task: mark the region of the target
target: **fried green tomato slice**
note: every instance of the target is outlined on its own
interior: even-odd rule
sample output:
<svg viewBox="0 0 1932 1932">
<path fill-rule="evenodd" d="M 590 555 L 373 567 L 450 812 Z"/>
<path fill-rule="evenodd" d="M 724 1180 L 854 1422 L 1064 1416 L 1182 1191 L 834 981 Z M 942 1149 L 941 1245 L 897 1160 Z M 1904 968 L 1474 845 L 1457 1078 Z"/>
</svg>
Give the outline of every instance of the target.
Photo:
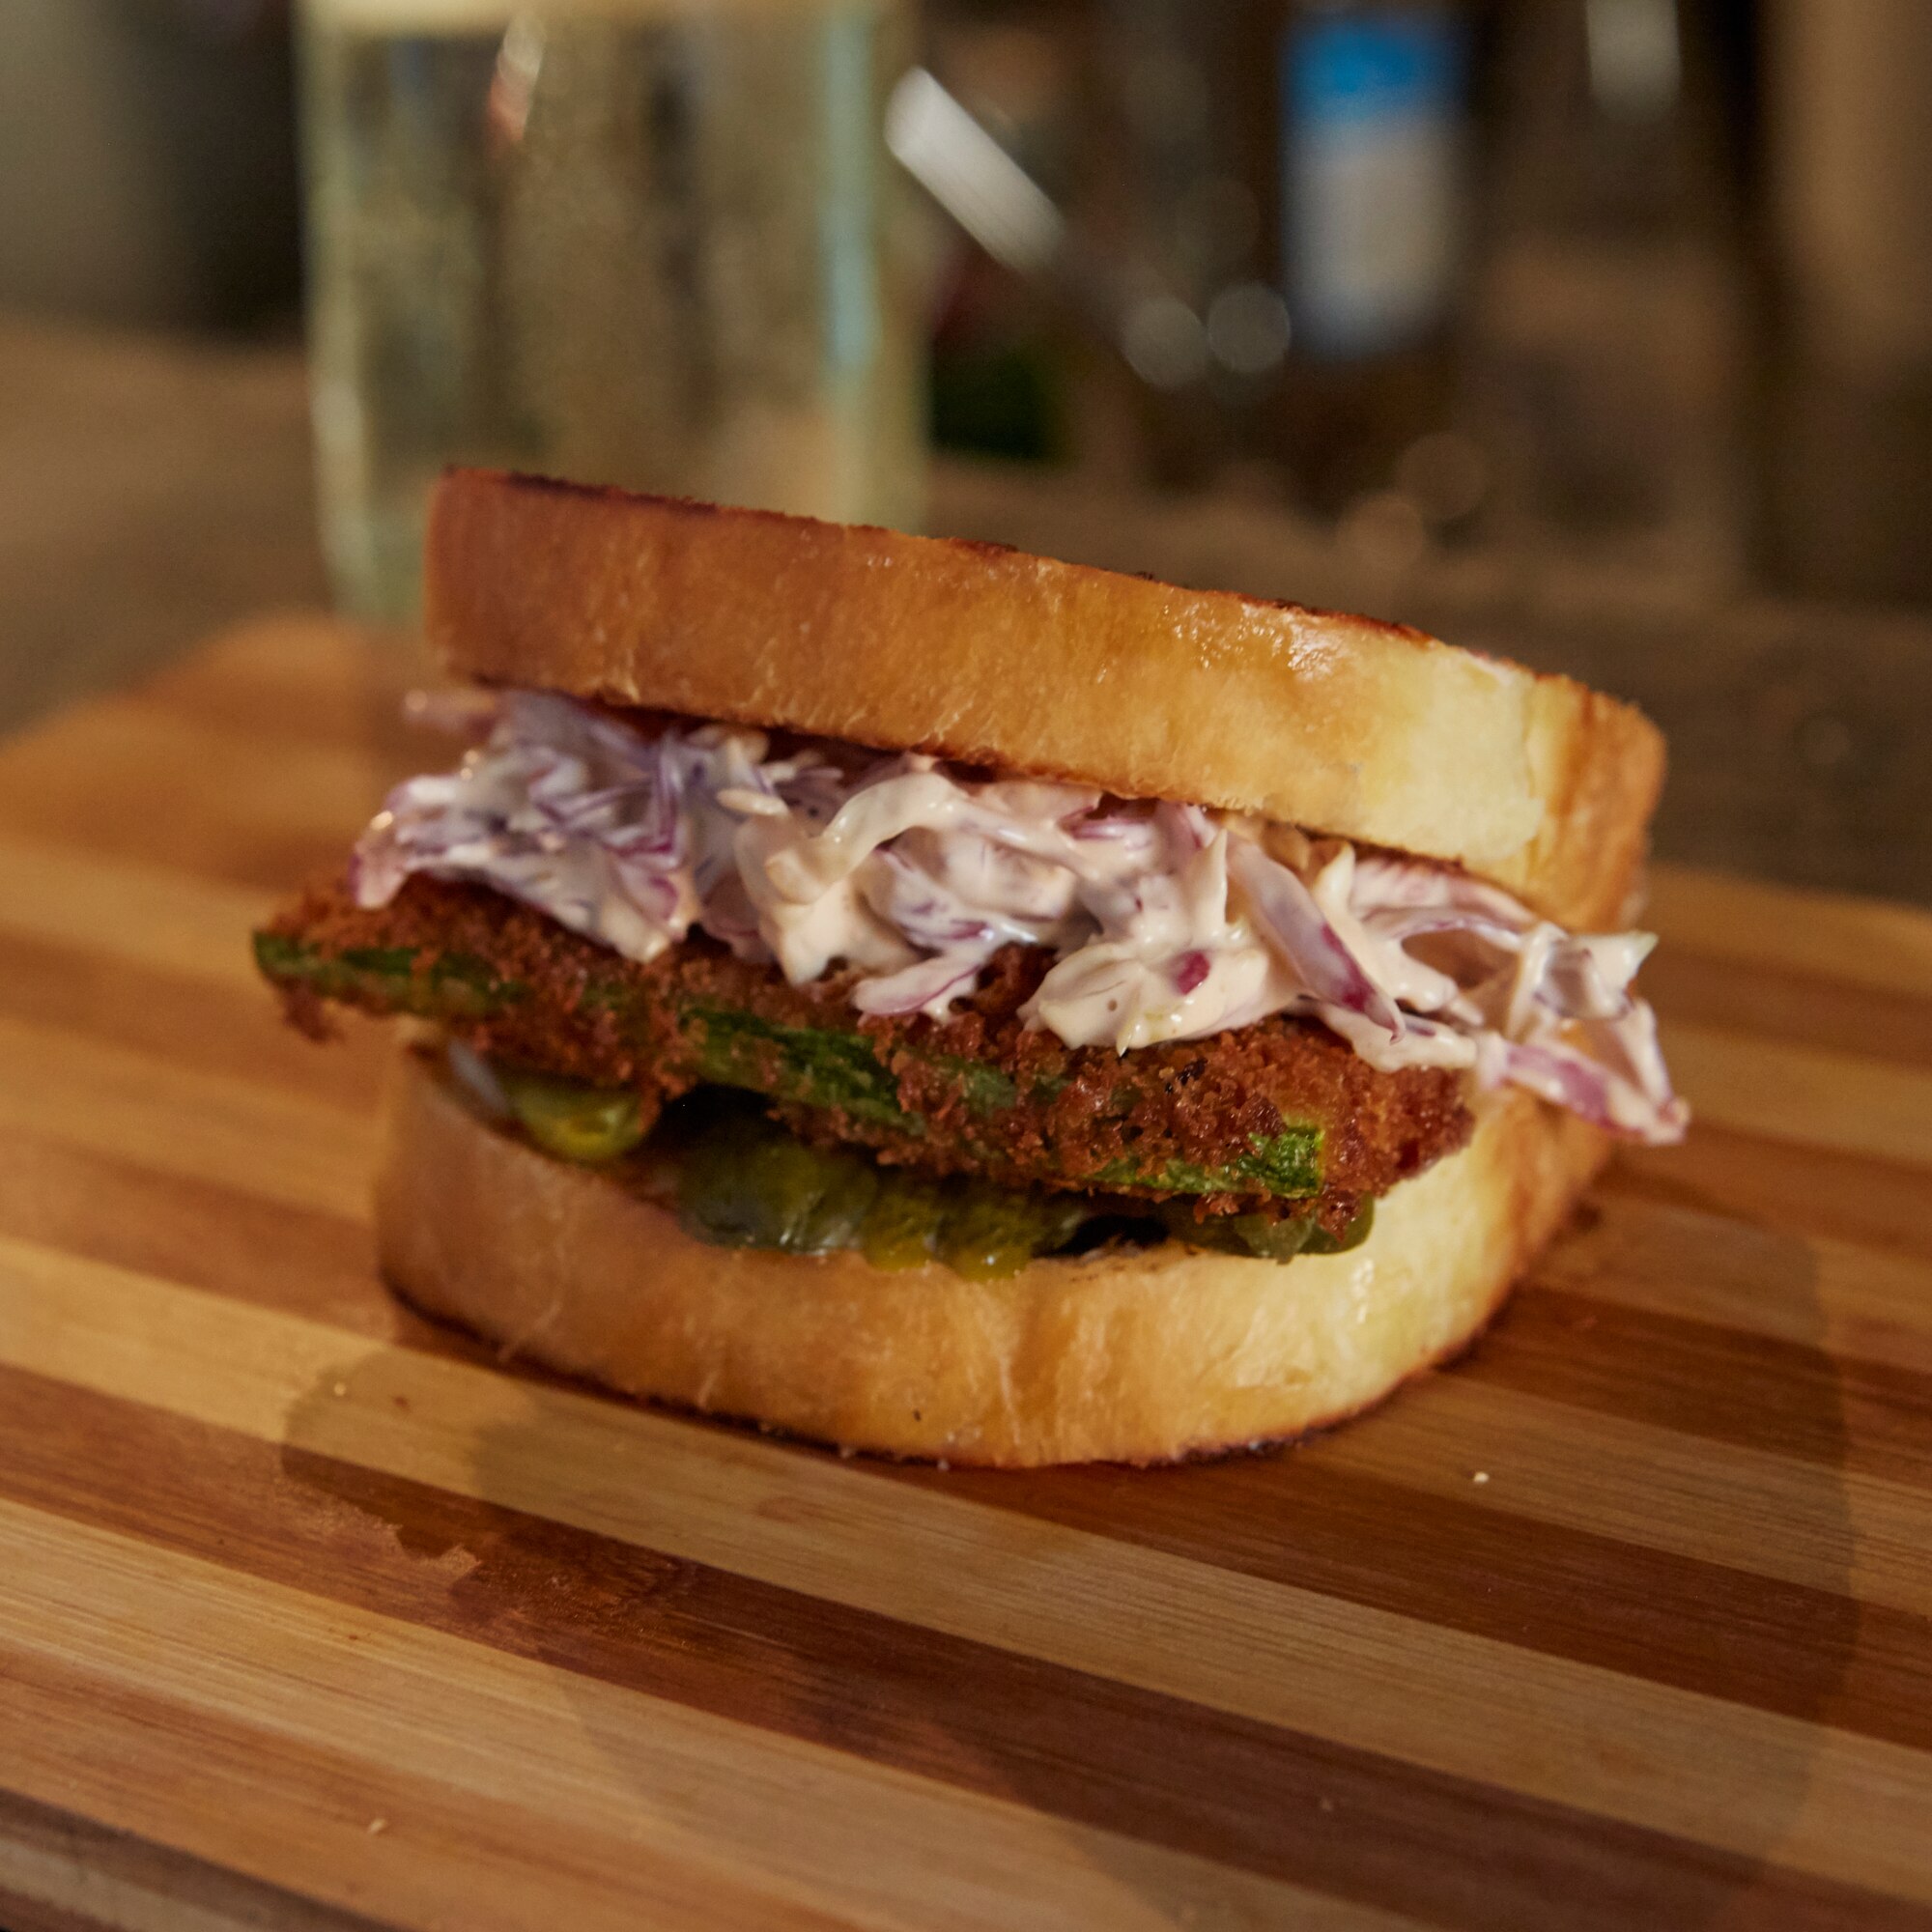
<svg viewBox="0 0 1932 1932">
<path fill-rule="evenodd" d="M 1196 1220 L 1239 1214 L 1309 1220 L 1339 1238 L 1369 1200 L 1465 1143 L 1472 1127 L 1456 1074 L 1439 1068 L 1378 1073 L 1322 1026 L 1281 1016 L 1209 1038 L 1135 1049 L 1071 1048 L 1018 1016 L 1053 958 L 1039 949 L 1009 948 L 990 963 L 982 987 L 948 1019 L 863 1017 L 850 1006 L 851 975 L 837 974 L 802 988 L 697 935 L 645 966 L 626 959 L 487 888 L 414 877 L 384 909 L 359 909 L 340 883 L 317 886 L 255 937 L 258 961 L 298 1027 L 326 1035 L 326 1004 L 428 1018 L 489 1058 L 606 1087 L 638 1089 L 647 1119 L 664 1100 L 706 1084 L 755 1092 L 801 1139 L 822 1146 L 859 1144 L 886 1164 L 1026 1185 L 1183 1202 Z"/>
</svg>

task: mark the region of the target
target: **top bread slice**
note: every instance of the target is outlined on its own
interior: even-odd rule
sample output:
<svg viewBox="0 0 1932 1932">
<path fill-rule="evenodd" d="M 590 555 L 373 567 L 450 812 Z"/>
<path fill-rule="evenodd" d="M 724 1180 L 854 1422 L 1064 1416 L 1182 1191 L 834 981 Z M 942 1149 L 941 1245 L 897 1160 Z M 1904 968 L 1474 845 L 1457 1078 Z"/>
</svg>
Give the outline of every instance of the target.
<svg viewBox="0 0 1932 1932">
<path fill-rule="evenodd" d="M 489 683 L 542 687 L 617 704 L 804 732 L 1084 782 L 1119 795 L 1197 802 L 1456 864 L 1516 894 L 1540 914 L 1577 929 L 1623 923 L 1632 907 L 1664 764 L 1662 736 L 1639 712 L 1576 683 L 1454 648 L 1404 627 L 1216 591 L 1196 591 L 991 546 L 489 472 L 452 470 L 434 493 L 426 552 L 426 621 L 432 646 L 451 671 Z"/>
</svg>

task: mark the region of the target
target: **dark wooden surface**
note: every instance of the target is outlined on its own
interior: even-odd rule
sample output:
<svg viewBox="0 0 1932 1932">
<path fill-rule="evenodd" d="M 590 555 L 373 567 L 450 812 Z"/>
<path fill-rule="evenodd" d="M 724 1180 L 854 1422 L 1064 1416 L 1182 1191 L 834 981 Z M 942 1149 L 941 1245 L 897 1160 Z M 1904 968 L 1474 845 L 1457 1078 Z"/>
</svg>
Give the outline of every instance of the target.
<svg viewBox="0 0 1932 1932">
<path fill-rule="evenodd" d="M 393 766 L 369 653 L 323 620 L 254 625 L 144 687 L 66 714 L 0 751 L 0 1912 L 9 1932 L 242 1928 L 1065 1927 L 1523 1928 L 1932 1927 L 1932 916 L 1665 868 L 1656 903 L 1666 1043 L 1700 1116 L 1688 1148 L 1621 1158 L 1478 1350 L 1360 1422 L 1287 1454 L 1167 1471 L 963 1475 L 845 1460 L 522 1376 L 394 1305 L 372 1272 L 365 1197 L 377 1030 L 320 1051 L 283 1030 L 246 960 L 245 928 L 293 877 L 338 853 Z"/>
</svg>

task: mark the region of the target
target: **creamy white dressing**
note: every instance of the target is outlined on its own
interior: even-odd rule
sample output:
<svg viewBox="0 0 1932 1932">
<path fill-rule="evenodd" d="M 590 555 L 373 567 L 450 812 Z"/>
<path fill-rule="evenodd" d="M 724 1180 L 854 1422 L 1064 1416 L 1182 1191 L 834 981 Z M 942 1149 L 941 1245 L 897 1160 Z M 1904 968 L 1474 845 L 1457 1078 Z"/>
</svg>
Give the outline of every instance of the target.
<svg viewBox="0 0 1932 1932">
<path fill-rule="evenodd" d="M 489 733 L 454 772 L 400 785 L 357 846 L 353 888 L 363 906 L 386 904 L 411 873 L 483 881 L 634 960 L 650 961 L 697 927 L 803 984 L 837 967 L 855 969 L 852 1002 L 865 1013 L 948 1015 L 1004 945 L 1045 947 L 1058 954 L 1022 1015 L 1072 1046 L 1140 1047 L 1210 1036 L 1282 1012 L 1321 1020 L 1380 1070 L 1424 1065 L 1468 1068 L 1483 1085 L 1519 1084 L 1619 1132 L 1653 1141 L 1681 1138 L 1686 1112 L 1669 1089 L 1649 1009 L 1630 985 L 1652 942 L 1647 934 L 1572 935 L 1453 867 L 1372 853 L 1243 816 L 1168 803 L 1120 801 L 1082 787 L 1016 779 L 972 780 L 921 753 L 880 757 L 841 745 L 811 744 L 777 757 L 764 732 L 716 724 L 646 734 L 593 707 L 548 693 L 508 693 L 480 717 Z"/>
</svg>

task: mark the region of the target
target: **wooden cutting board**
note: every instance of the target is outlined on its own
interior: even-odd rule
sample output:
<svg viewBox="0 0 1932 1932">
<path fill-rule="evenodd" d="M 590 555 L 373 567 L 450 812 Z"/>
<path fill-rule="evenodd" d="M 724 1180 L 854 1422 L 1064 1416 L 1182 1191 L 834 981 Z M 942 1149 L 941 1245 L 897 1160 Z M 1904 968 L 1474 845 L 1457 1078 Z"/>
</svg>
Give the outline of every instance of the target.
<svg viewBox="0 0 1932 1932">
<path fill-rule="evenodd" d="M 1481 1346 L 1365 1420 L 1288 1453 L 1147 1474 L 1097 1468 L 1024 1476 L 895 1469 L 679 1418 L 514 1372 L 393 1306 L 372 1274 L 364 1197 L 377 1032 L 319 1051 L 283 1031 L 248 965 L 245 929 L 290 880 L 337 855 L 393 767 L 361 647 L 323 622 L 285 619 L 227 639 L 147 689 L 74 711 L 0 753 L 0 1925 L 38 1927 L 891 1928 L 1883 1927 L 1932 1921 L 1932 916 L 1670 872 L 1659 881 L 1654 993 L 1699 1122 L 1688 1149 L 1622 1159 Z"/>
</svg>

